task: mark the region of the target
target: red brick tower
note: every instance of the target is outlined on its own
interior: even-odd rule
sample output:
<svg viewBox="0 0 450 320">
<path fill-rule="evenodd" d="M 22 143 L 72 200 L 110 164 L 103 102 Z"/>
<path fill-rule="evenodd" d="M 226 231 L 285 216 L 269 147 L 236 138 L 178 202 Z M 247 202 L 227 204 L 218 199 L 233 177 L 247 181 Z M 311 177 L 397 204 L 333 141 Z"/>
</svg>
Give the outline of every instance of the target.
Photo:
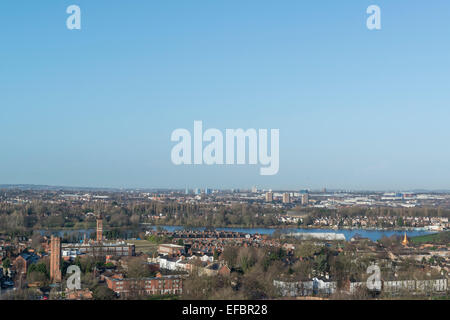
<svg viewBox="0 0 450 320">
<path fill-rule="evenodd" d="M 61 246 L 60 239 L 59 237 L 51 236 L 50 251 L 51 249 L 50 262 L 50 277 L 52 282 L 55 283 L 61 282 L 62 278 L 60 266 L 61 258 Z"/>
<path fill-rule="evenodd" d="M 102 234 L 103 230 L 103 226 L 102 217 L 101 215 L 98 215 L 97 220 L 97 242 L 102 242 L 103 238 Z"/>
</svg>

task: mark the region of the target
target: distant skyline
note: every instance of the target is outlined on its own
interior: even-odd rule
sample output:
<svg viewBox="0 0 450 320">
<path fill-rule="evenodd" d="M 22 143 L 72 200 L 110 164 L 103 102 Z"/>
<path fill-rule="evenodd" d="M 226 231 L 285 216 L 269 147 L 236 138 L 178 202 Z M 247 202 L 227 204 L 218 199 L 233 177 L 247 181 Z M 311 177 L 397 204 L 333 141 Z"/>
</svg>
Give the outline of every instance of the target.
<svg viewBox="0 0 450 320">
<path fill-rule="evenodd" d="M 74 191 L 78 191 L 82 192 L 90 190 L 97 191 L 114 191 L 118 190 L 133 191 L 157 191 L 155 190 L 164 191 L 173 191 L 175 190 L 184 193 L 187 188 L 157 188 L 159 187 L 151 188 L 125 188 L 103 187 L 78 186 L 44 185 L 21 184 L 0 184 L 0 189 L 40 190 L 51 190 Z M 436 190 L 420 189 L 390 190 L 389 189 L 383 190 L 368 190 L 360 189 L 362 190 L 344 189 L 331 189 L 325 188 L 325 192 L 332 192 L 371 193 L 369 192 L 378 193 L 391 193 L 396 192 L 405 193 L 409 192 L 414 193 L 450 193 L 450 189 L 434 189 Z M 312 189 L 307 187 L 294 189 L 277 189 L 258 187 L 258 192 L 265 192 L 269 191 L 278 192 L 300 192 L 307 189 L 310 192 L 323 192 L 324 188 L 320 189 Z M 227 188 L 215 188 L 200 186 L 202 187 L 188 187 L 190 193 L 194 193 L 197 189 L 205 192 L 206 188 L 210 190 L 228 191 L 232 190 L 247 191 L 251 191 L 253 187 Z"/>
<path fill-rule="evenodd" d="M 392 1 L 309 1 L 287 0 L 281 3 L 267 0 L 113 2 L 109 1 L 4 1 L 0 3 L 0 180 L 0 184 L 27 184 L 63 186 L 126 188 L 250 188 L 254 186 L 283 190 L 312 189 L 379 190 L 450 190 L 450 78 L 450 2 L 445 0 L 428 1 Z M 274 176 L 259 176 L 259 165 L 233 166 L 175 166 L 171 161 L 171 132 L 179 127 L 192 130 L 193 120 L 202 120 L 205 128 L 280 129 L 280 172 Z M 380 6 L 382 29 L 369 31 L 366 26 L 366 8 L 373 4 Z M 79 4 L 82 14 L 82 30 L 68 30 L 66 7 Z"/>
</svg>

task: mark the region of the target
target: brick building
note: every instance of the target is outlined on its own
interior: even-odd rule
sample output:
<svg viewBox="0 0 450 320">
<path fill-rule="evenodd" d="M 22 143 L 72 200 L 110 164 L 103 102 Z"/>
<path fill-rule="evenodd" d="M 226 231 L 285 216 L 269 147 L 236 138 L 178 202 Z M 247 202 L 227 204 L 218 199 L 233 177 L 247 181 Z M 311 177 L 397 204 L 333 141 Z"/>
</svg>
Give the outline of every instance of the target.
<svg viewBox="0 0 450 320">
<path fill-rule="evenodd" d="M 19 274 L 26 275 L 28 271 L 29 266 L 32 264 L 36 263 L 40 258 L 40 257 L 33 253 L 22 253 L 14 260 L 13 265 L 14 269 L 18 275 Z"/>
<path fill-rule="evenodd" d="M 92 300 L 93 298 L 93 293 L 89 289 L 75 290 L 70 290 L 66 289 L 66 300 Z"/>
<path fill-rule="evenodd" d="M 104 277 L 108 287 L 109 288 L 119 295 L 128 295 L 132 293 L 140 295 L 167 295 L 171 294 L 176 295 L 181 294 L 183 289 L 183 280 L 180 276 L 174 275 L 169 275 L 167 276 L 161 276 L 138 279 L 118 277 Z"/>
<path fill-rule="evenodd" d="M 172 244 L 160 244 L 158 248 L 158 253 L 162 255 L 175 255 L 175 256 L 183 254 L 185 251 L 185 247 L 180 245 Z"/>
</svg>

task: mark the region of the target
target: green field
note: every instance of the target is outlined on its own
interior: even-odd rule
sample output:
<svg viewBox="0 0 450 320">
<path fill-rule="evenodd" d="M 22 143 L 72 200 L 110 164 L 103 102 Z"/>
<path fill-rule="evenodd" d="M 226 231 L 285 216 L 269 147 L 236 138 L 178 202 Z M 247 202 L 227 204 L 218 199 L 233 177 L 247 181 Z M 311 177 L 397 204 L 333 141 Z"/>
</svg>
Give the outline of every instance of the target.
<svg viewBox="0 0 450 320">
<path fill-rule="evenodd" d="M 127 240 L 128 243 L 131 243 L 135 245 L 135 249 L 136 253 L 142 252 L 146 254 L 152 254 L 156 252 L 157 252 L 158 244 L 156 244 L 147 240 Z"/>
<path fill-rule="evenodd" d="M 450 231 L 444 231 L 446 232 L 442 232 L 434 234 L 425 235 L 413 237 L 410 238 L 411 242 L 417 244 L 431 243 L 438 244 L 445 244 L 449 245 L 450 243 Z"/>
</svg>

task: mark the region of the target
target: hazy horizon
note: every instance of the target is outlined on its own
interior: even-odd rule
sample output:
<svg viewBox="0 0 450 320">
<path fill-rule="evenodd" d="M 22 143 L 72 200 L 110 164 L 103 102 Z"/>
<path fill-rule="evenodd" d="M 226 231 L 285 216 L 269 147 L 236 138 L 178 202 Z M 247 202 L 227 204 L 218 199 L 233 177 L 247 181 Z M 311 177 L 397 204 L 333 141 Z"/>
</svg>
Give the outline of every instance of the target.
<svg viewBox="0 0 450 320">
<path fill-rule="evenodd" d="M 252 186 L 228 187 L 200 186 L 176 187 L 129 187 L 125 186 L 121 187 L 103 186 L 81 186 L 59 185 L 31 184 L 22 183 L 16 184 L 0 183 L 0 189 L 6 187 L 10 189 L 21 187 L 25 190 L 31 190 L 33 187 L 41 190 L 62 188 L 61 189 L 75 190 L 73 191 L 89 189 L 104 191 L 113 190 L 144 190 L 142 191 L 151 190 L 175 190 L 183 192 L 188 188 L 192 192 L 196 189 L 204 190 L 206 188 L 213 190 L 225 191 L 234 189 L 237 190 L 246 190 L 250 191 L 253 187 L 257 187 L 258 191 L 266 190 L 271 190 L 275 192 L 280 192 L 284 191 L 297 192 L 304 190 L 308 190 L 311 192 L 322 192 L 324 188 L 315 188 L 303 187 L 287 189 L 288 188 L 275 188 L 259 186 Z M 436 192 L 449 193 L 450 189 L 424 189 L 420 188 L 404 189 L 350 189 L 326 188 L 326 192 L 352 192 L 356 193 L 361 192 L 373 192 L 377 193 L 388 192 L 429 192 L 431 193 Z"/>
</svg>

